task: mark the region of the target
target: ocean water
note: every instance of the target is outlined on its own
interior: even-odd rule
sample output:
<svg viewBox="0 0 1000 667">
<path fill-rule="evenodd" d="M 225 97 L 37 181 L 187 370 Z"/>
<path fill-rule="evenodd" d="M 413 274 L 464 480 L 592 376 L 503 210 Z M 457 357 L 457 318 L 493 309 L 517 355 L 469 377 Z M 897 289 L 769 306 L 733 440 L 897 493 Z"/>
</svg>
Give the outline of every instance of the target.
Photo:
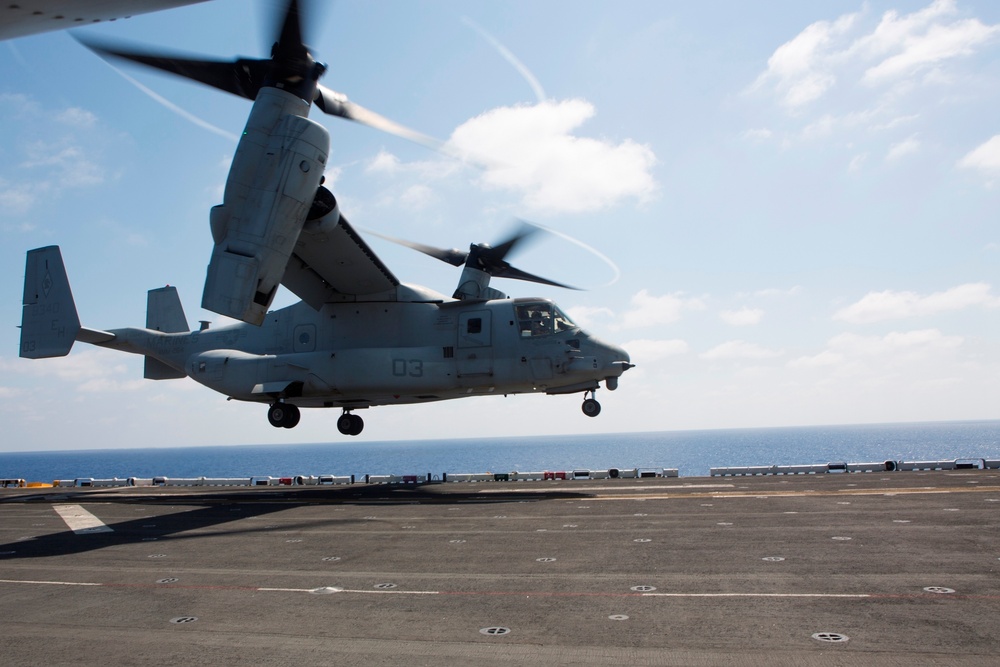
<svg viewBox="0 0 1000 667">
<path fill-rule="evenodd" d="M 816 463 L 972 459 L 1000 459 L 1000 420 L 979 421 L 680 431 L 640 433 L 374 442 L 343 440 L 327 444 L 222 446 L 0 453 L 0 477 L 42 481 L 57 479 L 131 477 L 229 477 L 318 475 L 413 474 L 453 473 L 625 468 L 678 468 L 680 476 L 708 476 L 710 467 L 723 466 L 812 464 Z"/>
</svg>

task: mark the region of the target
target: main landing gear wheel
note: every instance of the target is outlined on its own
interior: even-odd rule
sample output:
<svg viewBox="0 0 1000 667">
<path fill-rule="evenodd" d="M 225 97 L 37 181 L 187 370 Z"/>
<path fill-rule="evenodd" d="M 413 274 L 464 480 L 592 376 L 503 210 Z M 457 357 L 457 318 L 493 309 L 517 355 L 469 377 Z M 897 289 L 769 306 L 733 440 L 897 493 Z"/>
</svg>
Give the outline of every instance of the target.
<svg viewBox="0 0 1000 667">
<path fill-rule="evenodd" d="M 345 412 L 337 421 L 337 427 L 340 432 L 345 435 L 357 436 L 361 433 L 364 427 L 364 420 L 359 416 Z"/>
<path fill-rule="evenodd" d="M 300 417 L 300 411 L 298 407 L 294 405 L 286 403 L 276 403 L 271 405 L 268 411 L 268 420 L 272 426 L 280 428 L 293 428 L 299 423 Z"/>
<path fill-rule="evenodd" d="M 599 415 L 601 411 L 601 405 L 597 400 L 591 397 L 584 400 L 582 407 L 583 413 L 589 417 L 595 417 Z"/>
</svg>

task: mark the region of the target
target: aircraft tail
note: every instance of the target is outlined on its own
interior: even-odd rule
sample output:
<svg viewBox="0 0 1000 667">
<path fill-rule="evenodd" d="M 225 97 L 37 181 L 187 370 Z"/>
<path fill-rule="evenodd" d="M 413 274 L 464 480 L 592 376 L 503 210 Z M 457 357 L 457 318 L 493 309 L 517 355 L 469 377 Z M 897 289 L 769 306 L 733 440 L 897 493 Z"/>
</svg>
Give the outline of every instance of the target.
<svg viewBox="0 0 1000 667">
<path fill-rule="evenodd" d="M 20 345 L 20 356 L 32 359 L 64 356 L 69 353 L 81 329 L 80 323 L 59 246 L 49 246 L 28 251 L 26 261 Z"/>
<path fill-rule="evenodd" d="M 147 305 L 146 328 L 167 333 L 186 333 L 190 331 L 188 323 L 176 289 L 172 285 L 157 289 L 149 290 L 147 297 Z"/>
<path fill-rule="evenodd" d="M 176 288 L 171 286 L 149 290 L 147 296 L 147 305 L 146 328 L 166 333 L 186 333 L 190 331 Z M 146 356 L 144 366 L 144 378 L 157 380 L 185 378 L 185 374 L 150 356 Z"/>
</svg>

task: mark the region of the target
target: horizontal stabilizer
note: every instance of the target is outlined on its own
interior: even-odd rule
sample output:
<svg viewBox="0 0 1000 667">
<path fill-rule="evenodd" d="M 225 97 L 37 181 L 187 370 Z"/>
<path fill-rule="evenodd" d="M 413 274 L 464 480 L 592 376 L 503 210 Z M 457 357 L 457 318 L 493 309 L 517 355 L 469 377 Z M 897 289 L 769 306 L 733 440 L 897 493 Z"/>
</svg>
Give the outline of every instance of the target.
<svg viewBox="0 0 1000 667">
<path fill-rule="evenodd" d="M 49 246 L 28 251 L 26 261 L 20 345 L 20 356 L 27 358 L 42 358 L 64 356 L 69 353 L 81 327 L 59 246 Z"/>
</svg>

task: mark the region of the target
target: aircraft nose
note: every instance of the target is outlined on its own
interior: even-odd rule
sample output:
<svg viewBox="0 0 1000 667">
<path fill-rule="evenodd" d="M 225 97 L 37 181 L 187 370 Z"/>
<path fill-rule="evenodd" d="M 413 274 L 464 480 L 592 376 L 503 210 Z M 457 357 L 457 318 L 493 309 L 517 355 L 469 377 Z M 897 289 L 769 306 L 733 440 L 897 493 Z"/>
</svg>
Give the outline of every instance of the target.
<svg viewBox="0 0 1000 667">
<path fill-rule="evenodd" d="M 605 365 L 615 378 L 634 366 L 631 362 L 630 356 L 622 347 L 601 341 L 601 346 L 604 352 Z"/>
<path fill-rule="evenodd" d="M 612 365 L 620 367 L 620 374 L 634 367 L 634 364 L 631 363 L 630 355 L 622 348 L 618 346 L 611 346 L 613 358 Z"/>
<path fill-rule="evenodd" d="M 631 363 L 630 356 L 627 351 L 620 347 L 615 346 L 615 352 L 619 355 L 618 359 L 623 362 L 625 367 L 624 371 L 635 366 Z"/>
</svg>

